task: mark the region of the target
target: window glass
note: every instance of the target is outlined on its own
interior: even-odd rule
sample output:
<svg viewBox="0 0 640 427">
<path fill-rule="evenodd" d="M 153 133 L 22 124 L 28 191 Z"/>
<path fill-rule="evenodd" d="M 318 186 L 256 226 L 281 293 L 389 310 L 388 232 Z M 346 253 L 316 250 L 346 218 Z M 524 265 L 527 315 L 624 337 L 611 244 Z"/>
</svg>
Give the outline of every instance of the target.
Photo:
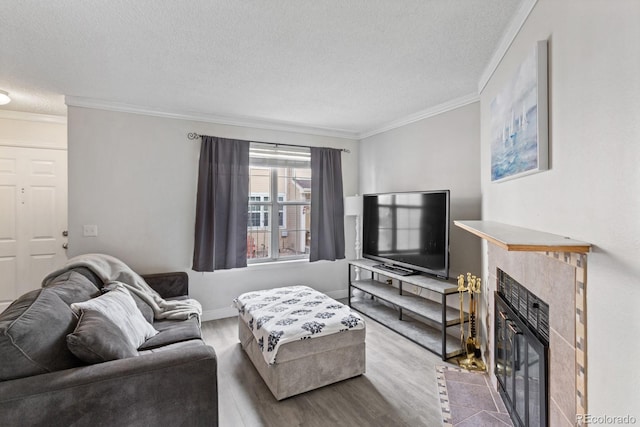
<svg viewBox="0 0 640 427">
<path fill-rule="evenodd" d="M 280 194 L 286 197 L 285 201 L 310 201 L 311 187 L 311 172 L 310 168 L 283 168 L 278 175 L 278 190 Z"/>
<path fill-rule="evenodd" d="M 249 192 L 251 202 L 253 197 L 261 197 L 264 195 L 268 196 L 270 194 L 271 182 L 271 176 L 270 169 L 265 167 L 257 167 L 251 166 L 249 171 L 250 175 Z"/>
<path fill-rule="evenodd" d="M 270 206 L 260 206 L 260 210 L 257 214 L 257 220 L 258 226 L 249 225 L 247 235 L 247 256 L 248 262 L 259 260 L 267 260 L 271 258 L 271 254 L 270 250 L 271 246 L 271 231 L 268 225 L 268 218 L 270 211 Z"/>
<path fill-rule="evenodd" d="M 308 149 L 278 150 L 261 147 L 256 150 L 253 145 L 250 154 L 250 181 L 247 250 L 248 263 L 300 258 L 308 258 L 310 243 L 311 174 Z M 277 219 L 271 221 L 272 213 L 277 213 Z"/>
</svg>

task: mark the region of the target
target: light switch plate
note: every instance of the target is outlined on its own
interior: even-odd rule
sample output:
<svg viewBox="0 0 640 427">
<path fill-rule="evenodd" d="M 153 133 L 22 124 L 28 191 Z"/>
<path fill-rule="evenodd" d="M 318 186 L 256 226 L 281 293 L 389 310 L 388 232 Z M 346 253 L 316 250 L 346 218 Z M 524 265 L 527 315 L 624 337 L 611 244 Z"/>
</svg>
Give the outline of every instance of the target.
<svg viewBox="0 0 640 427">
<path fill-rule="evenodd" d="M 98 235 L 98 229 L 97 225 L 84 225 L 83 228 L 83 236 L 86 237 L 97 237 Z"/>
</svg>

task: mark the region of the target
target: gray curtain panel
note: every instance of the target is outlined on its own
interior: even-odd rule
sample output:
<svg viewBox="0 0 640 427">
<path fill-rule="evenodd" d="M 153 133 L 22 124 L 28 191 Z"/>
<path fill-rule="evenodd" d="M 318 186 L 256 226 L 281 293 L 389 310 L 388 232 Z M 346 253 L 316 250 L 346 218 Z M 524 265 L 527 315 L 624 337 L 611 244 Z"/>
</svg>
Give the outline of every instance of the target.
<svg viewBox="0 0 640 427">
<path fill-rule="evenodd" d="M 311 222 L 310 226 L 311 232 L 310 261 L 344 259 L 345 255 L 344 220 L 343 189 L 341 159 L 341 150 L 326 148 L 311 147 L 312 192 L 311 197 Z"/>
<path fill-rule="evenodd" d="M 236 140 L 207 136 L 202 136 L 198 179 L 193 267 L 194 271 L 210 271 L 241 267 L 246 267 L 248 199 L 249 183 L 249 141 Z"/>
</svg>

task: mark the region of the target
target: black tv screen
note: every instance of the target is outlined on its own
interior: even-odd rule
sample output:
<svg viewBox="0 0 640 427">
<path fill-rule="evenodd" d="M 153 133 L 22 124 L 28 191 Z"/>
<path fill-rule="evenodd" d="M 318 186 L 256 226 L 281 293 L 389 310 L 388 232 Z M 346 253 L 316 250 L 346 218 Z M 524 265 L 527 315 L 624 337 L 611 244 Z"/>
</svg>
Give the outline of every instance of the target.
<svg viewBox="0 0 640 427">
<path fill-rule="evenodd" d="M 363 257 L 441 277 L 448 278 L 449 268 L 449 190 L 435 191 L 363 195 Z"/>
</svg>

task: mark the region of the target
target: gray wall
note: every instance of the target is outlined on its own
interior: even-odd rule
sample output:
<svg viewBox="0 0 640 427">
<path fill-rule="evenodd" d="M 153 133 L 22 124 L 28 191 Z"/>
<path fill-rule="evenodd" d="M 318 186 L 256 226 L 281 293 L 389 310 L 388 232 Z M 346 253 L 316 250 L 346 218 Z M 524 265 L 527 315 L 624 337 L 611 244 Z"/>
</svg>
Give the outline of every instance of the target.
<svg viewBox="0 0 640 427">
<path fill-rule="evenodd" d="M 480 125 L 479 102 L 474 103 L 392 130 L 366 138 L 361 142 L 359 185 L 361 194 L 406 191 L 438 190 L 451 189 L 451 220 L 479 219 L 481 212 L 480 169 L 479 159 L 480 153 Z M 451 265 L 450 276 L 468 272 L 481 275 L 480 240 L 451 224 L 450 245 Z"/>
<path fill-rule="evenodd" d="M 634 414 L 639 420 L 638 399 L 640 341 L 633 334 L 640 323 L 639 301 L 640 251 L 640 62 L 640 2 L 623 0 L 615 1 L 540 0 L 481 95 L 482 138 L 481 163 L 483 218 L 571 237 L 595 245 L 588 258 L 587 310 L 588 358 L 588 395 L 589 413 L 596 415 L 617 415 Z M 537 40 L 549 40 L 550 170 L 503 183 L 490 183 L 490 103 Z"/>
<path fill-rule="evenodd" d="M 345 261 L 325 262 L 291 261 L 209 273 L 197 273 L 190 270 L 193 250 L 197 167 L 200 143 L 186 139 L 189 132 L 242 139 L 351 149 L 351 154 L 343 154 L 343 178 L 345 195 L 356 194 L 357 187 L 358 142 L 345 139 L 213 124 L 86 108 L 70 107 L 68 111 L 69 197 L 69 256 L 90 252 L 103 252 L 119 257 L 141 274 L 177 270 L 190 272 L 191 295 L 202 303 L 205 319 L 234 315 L 231 303 L 233 298 L 244 292 L 295 284 L 306 284 L 335 297 L 346 297 L 347 266 Z M 347 240 L 347 257 L 354 257 L 353 244 L 355 232 L 352 221 L 347 221 L 345 229 Z M 87 224 L 98 225 L 98 237 L 82 237 L 82 227 Z"/>
</svg>

